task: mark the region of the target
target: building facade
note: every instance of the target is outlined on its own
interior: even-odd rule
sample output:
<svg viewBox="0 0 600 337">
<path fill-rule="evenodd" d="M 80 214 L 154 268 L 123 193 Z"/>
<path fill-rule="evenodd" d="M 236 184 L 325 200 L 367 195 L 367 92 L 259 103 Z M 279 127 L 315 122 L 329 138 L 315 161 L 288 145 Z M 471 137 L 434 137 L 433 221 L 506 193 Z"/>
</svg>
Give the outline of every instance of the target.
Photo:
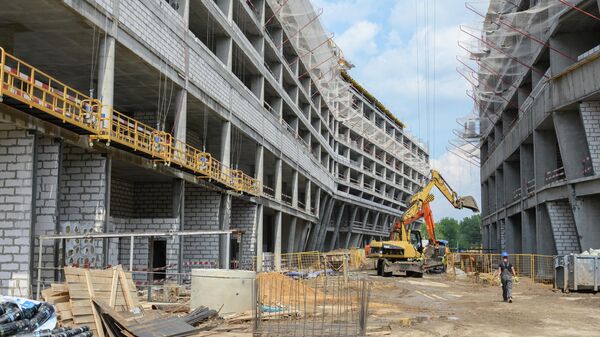
<svg viewBox="0 0 600 337">
<path fill-rule="evenodd" d="M 98 266 L 133 263 L 133 268 L 164 267 L 169 271 L 182 272 L 199 263 L 221 268 L 237 267 L 252 268 L 252 257 L 263 260 L 264 255 L 359 246 L 372 238 L 385 236 L 428 170 L 429 157 L 425 148 L 404 131 L 403 126 L 385 107 L 343 73 L 341 52 L 327 37 L 309 1 L 241 0 L 65 0 L 50 2 L 28 1 L 2 1 L 0 42 L 7 60 L 3 64 L 0 112 L 0 233 L 0 281 L 2 293 L 27 294 L 38 278 L 47 283 L 61 276 L 56 266 L 76 264 Z M 129 238 L 54 240 L 46 241 L 38 264 L 38 235 L 67 234 L 232 230 L 244 231 L 240 240 L 219 234 L 179 237 Z"/>
<path fill-rule="evenodd" d="M 600 209 L 600 159 L 598 131 L 600 126 L 599 37 L 600 27 L 598 1 L 491 1 L 481 36 L 475 36 L 480 48 L 470 56 L 478 63 L 478 87 L 475 91 L 480 114 L 482 135 L 481 149 L 482 227 L 484 248 L 494 252 L 505 251 L 513 253 L 560 254 L 577 253 L 590 248 L 597 248 L 600 241 L 600 228 L 597 219 Z"/>
</svg>

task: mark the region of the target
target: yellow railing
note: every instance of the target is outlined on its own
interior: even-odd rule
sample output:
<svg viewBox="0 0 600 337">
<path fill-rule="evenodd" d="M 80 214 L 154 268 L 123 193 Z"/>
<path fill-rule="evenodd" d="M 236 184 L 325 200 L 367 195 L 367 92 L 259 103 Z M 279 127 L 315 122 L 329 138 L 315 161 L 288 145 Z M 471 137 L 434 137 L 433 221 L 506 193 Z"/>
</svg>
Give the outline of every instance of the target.
<svg viewBox="0 0 600 337">
<path fill-rule="evenodd" d="M 174 165 L 199 176 L 222 184 L 231 189 L 257 196 L 262 194 L 262 187 L 259 181 L 240 171 L 225 166 L 210 155 L 174 138 L 171 134 L 151 127 L 115 110 L 110 106 L 103 105 L 100 101 L 71 88 L 41 71 L 6 52 L 0 47 L 0 98 L 9 97 L 36 110 L 31 112 L 41 112 L 54 118 L 53 123 L 62 122 L 78 133 L 91 135 L 91 139 L 117 144 L 129 150 L 146 156 L 169 165 Z"/>
<path fill-rule="evenodd" d="M 532 278 L 535 282 L 552 283 L 554 278 L 554 267 L 553 256 L 548 255 L 528 254 L 510 254 L 509 259 L 516 271 L 518 276 L 527 277 Z M 497 270 L 501 260 L 500 254 L 495 254 L 472 252 L 474 253 L 452 253 L 448 261 L 449 264 L 467 273 L 473 272 L 486 273 L 492 273 Z M 452 272 L 451 268 L 448 272 Z"/>
</svg>

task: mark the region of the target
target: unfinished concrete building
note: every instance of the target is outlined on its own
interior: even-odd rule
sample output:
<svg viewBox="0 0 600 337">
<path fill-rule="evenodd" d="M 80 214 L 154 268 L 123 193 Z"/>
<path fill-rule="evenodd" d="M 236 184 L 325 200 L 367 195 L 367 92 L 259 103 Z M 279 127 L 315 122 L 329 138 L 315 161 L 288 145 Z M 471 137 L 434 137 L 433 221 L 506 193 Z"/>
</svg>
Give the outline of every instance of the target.
<svg viewBox="0 0 600 337">
<path fill-rule="evenodd" d="M 597 220 L 600 213 L 600 149 L 599 145 L 600 113 L 600 37 L 599 4 L 596 0 L 578 1 L 539 0 L 505 1 L 492 1 L 484 21 L 483 34 L 465 30 L 479 44 L 472 50 L 471 57 L 478 63 L 477 84 L 474 91 L 481 118 L 481 179 L 483 214 L 483 247 L 493 252 L 503 250 L 513 253 L 566 254 L 598 247 L 600 240 L 600 226 Z"/>
<path fill-rule="evenodd" d="M 38 277 L 38 267 L 44 267 L 40 277 L 45 284 L 61 276 L 56 267 L 73 264 L 99 266 L 122 263 L 133 268 L 165 267 L 168 271 L 184 273 L 192 266 L 259 268 L 264 264 L 251 262 L 254 256 L 263 261 L 264 255 L 309 250 L 327 250 L 359 245 L 372 237 L 385 236 L 391 223 L 402 213 L 407 199 L 427 172 L 429 159 L 426 150 L 403 130 L 403 125 L 378 101 L 346 75 L 342 76 L 343 56 L 324 31 L 309 1 L 241 0 L 105 0 L 0 1 L 0 44 L 2 48 L 0 126 L 0 293 L 27 294 Z M 77 239 L 46 241 L 38 264 L 38 235 L 142 232 L 151 233 L 242 229 L 242 240 L 220 234 L 180 237 Z"/>
</svg>

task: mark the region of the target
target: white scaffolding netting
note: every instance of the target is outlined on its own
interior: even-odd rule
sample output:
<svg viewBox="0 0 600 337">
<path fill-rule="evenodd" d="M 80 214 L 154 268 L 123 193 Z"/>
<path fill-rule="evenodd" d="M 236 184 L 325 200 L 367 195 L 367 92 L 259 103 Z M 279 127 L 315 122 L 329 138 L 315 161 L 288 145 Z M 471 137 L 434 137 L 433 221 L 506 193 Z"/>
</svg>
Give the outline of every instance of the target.
<svg viewBox="0 0 600 337">
<path fill-rule="evenodd" d="M 503 0 L 490 0 L 487 10 L 475 2 L 466 2 L 467 8 L 484 19 L 481 28 L 460 27 L 467 41 L 460 41 L 458 45 L 467 52 L 467 57 L 457 57 L 462 66 L 457 70 L 471 84 L 471 89 L 466 94 L 473 99 L 475 109 L 478 115 L 471 115 L 459 120 L 461 128 L 455 131 L 456 139 L 450 143 L 453 149 L 468 160 L 479 163 L 479 140 L 494 128 L 500 118 L 504 118 L 501 133 L 506 130 L 521 117 L 523 112 L 547 82 L 549 71 L 548 49 L 552 47 L 547 43 L 551 26 L 565 7 L 559 0 L 539 0 L 529 8 L 523 7 L 523 3 Z M 552 49 L 563 57 L 570 57 L 559 50 Z M 480 134 L 476 137 L 473 133 L 473 129 Z M 491 149 L 495 144 L 488 144 Z M 468 123 L 477 123 L 475 126 Z"/>
<path fill-rule="evenodd" d="M 351 84 L 344 80 L 341 73 L 351 66 L 344 58 L 342 51 L 337 47 L 331 38 L 325 31 L 319 19 L 320 11 L 315 11 L 310 0 L 266 0 L 273 9 L 282 25 L 287 37 L 283 44 L 288 43 L 294 46 L 307 69 L 300 70 L 300 76 L 310 76 L 313 80 L 332 113 L 338 121 L 366 139 L 370 142 L 379 146 L 422 174 L 427 175 L 429 171 L 429 164 L 423 153 L 419 155 L 417 151 L 411 150 L 410 145 L 398 140 L 373 122 L 364 116 L 358 105 L 354 102 Z M 415 143 L 420 143 L 405 131 L 403 131 L 403 136 Z"/>
</svg>

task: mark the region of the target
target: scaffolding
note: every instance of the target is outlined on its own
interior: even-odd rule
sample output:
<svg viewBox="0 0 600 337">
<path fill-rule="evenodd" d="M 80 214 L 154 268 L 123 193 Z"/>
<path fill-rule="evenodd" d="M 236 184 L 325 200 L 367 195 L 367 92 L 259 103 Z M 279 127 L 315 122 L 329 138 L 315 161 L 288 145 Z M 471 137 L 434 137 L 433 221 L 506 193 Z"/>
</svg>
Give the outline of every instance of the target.
<svg viewBox="0 0 600 337">
<path fill-rule="evenodd" d="M 483 23 L 480 28 L 461 26 L 461 30 L 468 41 L 459 41 L 459 46 L 467 52 L 467 57 L 457 57 L 461 65 L 457 70 L 469 83 L 471 87 L 467 94 L 474 102 L 474 113 L 457 120 L 461 127 L 455 130 L 456 139 L 450 141 L 450 150 L 475 165 L 480 165 L 482 137 L 488 135 L 506 112 L 506 130 L 520 119 L 536 97 L 551 78 L 548 57 L 550 52 L 571 62 L 578 61 L 564 51 L 551 45 L 547 42 L 552 31 L 549 27 L 558 20 L 559 16 L 571 7 L 562 0 L 538 0 L 528 8 L 519 2 L 503 0 L 491 0 L 487 9 L 477 8 L 477 3 L 466 2 L 466 8 L 483 19 Z M 495 147 L 497 142 L 493 141 L 487 148 L 489 154 Z"/>
<path fill-rule="evenodd" d="M 342 52 L 325 31 L 319 19 L 319 13 L 315 11 L 309 0 L 284 1 L 280 0 L 267 0 L 274 13 L 266 21 L 268 25 L 276 15 L 279 20 L 283 29 L 288 37 L 279 48 L 288 43 L 294 46 L 300 56 L 294 62 L 302 61 L 308 70 L 301 72 L 300 78 L 310 76 L 316 85 L 319 92 L 337 121 L 346 126 L 372 143 L 378 145 L 384 150 L 392 154 L 402 161 L 410 165 L 421 174 L 427 175 L 429 171 L 429 165 L 425 156 L 419 154 L 408 145 L 391 135 L 372 121 L 365 117 L 356 102 L 351 83 L 343 77 L 343 73 L 352 66 L 344 57 Z M 425 146 L 403 129 L 403 136 L 422 148 Z M 317 95 L 317 90 L 310 95 Z M 400 127 L 404 126 L 399 122 Z"/>
</svg>

